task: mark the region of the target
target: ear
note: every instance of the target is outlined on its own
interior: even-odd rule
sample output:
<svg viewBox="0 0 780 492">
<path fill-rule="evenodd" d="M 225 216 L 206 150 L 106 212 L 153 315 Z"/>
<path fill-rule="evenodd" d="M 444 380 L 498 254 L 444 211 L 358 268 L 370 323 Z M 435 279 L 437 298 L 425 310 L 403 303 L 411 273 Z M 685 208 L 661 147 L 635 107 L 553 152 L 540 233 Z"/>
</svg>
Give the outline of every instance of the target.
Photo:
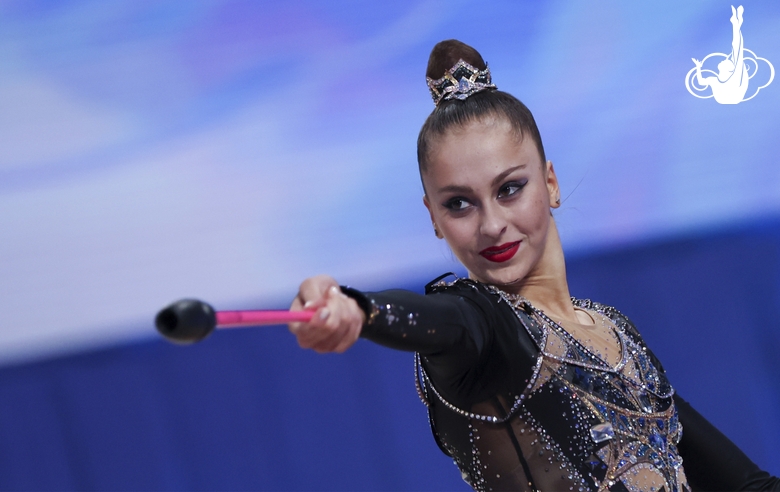
<svg viewBox="0 0 780 492">
<path fill-rule="evenodd" d="M 423 202 L 425 206 L 429 213 L 432 224 L 437 238 L 442 239 L 443 237 L 436 226 L 436 222 L 431 205 L 426 194 L 423 197 Z"/>
<path fill-rule="evenodd" d="M 549 200 L 549 206 L 552 208 L 556 208 L 560 207 L 560 192 L 559 185 L 552 161 L 547 161 L 546 166 L 546 182 L 548 190 Z"/>
<path fill-rule="evenodd" d="M 435 222 L 432 209 L 429 201 L 427 197 L 427 195 L 423 195 L 423 201 L 424 205 L 428 211 L 432 222 Z"/>
</svg>

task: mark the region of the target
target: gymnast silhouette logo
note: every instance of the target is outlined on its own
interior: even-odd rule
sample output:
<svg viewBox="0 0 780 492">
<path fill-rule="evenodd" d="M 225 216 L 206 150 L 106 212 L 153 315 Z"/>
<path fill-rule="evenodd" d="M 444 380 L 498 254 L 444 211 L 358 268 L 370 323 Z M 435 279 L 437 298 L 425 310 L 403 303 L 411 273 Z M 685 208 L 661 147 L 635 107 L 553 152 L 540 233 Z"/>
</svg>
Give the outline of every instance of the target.
<svg viewBox="0 0 780 492">
<path fill-rule="evenodd" d="M 686 75 L 685 84 L 688 91 L 697 98 L 707 98 L 714 97 L 715 101 L 721 104 L 737 104 L 751 99 L 757 95 L 760 90 L 766 87 L 774 80 L 774 66 L 766 59 L 758 56 L 752 51 L 744 47 L 744 42 L 741 30 L 744 9 L 742 5 L 736 9 L 732 6 L 732 15 L 730 19 L 732 26 L 732 52 L 728 55 L 721 53 L 711 53 L 702 60 L 692 59 L 695 66 Z M 759 72 L 763 73 L 761 77 L 753 82 L 754 89 L 747 97 L 750 82 Z M 704 67 L 708 60 L 712 60 L 710 66 L 719 60 L 717 64 L 717 71 Z M 765 65 L 766 69 L 759 70 L 759 65 Z M 758 85 L 763 81 L 763 85 Z"/>
</svg>

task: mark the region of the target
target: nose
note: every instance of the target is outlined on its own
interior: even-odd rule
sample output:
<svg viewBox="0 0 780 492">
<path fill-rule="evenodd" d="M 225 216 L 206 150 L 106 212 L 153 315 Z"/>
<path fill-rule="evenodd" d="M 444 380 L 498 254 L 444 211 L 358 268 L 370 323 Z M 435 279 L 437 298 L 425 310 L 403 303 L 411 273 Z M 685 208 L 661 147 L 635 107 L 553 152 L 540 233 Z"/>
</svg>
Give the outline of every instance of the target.
<svg viewBox="0 0 780 492">
<path fill-rule="evenodd" d="M 508 222 L 505 216 L 506 212 L 496 205 L 492 204 L 484 207 L 481 219 L 480 230 L 481 234 L 491 238 L 498 239 L 506 231 Z"/>
</svg>

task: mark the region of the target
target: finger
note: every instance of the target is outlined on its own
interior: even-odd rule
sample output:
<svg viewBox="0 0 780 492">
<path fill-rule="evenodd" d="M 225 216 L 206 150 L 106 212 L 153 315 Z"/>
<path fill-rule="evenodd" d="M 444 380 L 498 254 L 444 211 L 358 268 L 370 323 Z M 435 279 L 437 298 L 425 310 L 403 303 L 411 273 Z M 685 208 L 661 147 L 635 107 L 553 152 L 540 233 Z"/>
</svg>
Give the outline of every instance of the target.
<svg viewBox="0 0 780 492">
<path fill-rule="evenodd" d="M 343 353 L 353 345 L 355 344 L 359 337 L 360 331 L 362 328 L 362 323 L 359 321 L 354 321 L 347 332 L 346 336 L 342 337 L 341 341 L 331 351 L 338 353 Z"/>
<path fill-rule="evenodd" d="M 310 348 L 319 353 L 334 352 L 343 352 L 353 345 L 359 336 L 364 321 L 365 315 L 355 301 L 342 293 L 338 286 L 330 286 L 324 293 L 323 297 L 326 301 L 325 305 L 318 309 L 310 322 L 294 328 L 299 344 L 302 348 Z"/>
<path fill-rule="evenodd" d="M 330 298 L 327 306 L 328 312 L 327 319 L 324 319 L 322 327 L 315 336 L 307 339 L 312 348 L 319 353 L 332 352 L 344 343 L 344 349 L 355 342 L 345 343 L 352 336 L 356 319 L 360 321 L 362 326 L 362 318 L 356 316 L 352 310 L 352 304 L 357 304 L 339 291 L 329 291 Z"/>
<path fill-rule="evenodd" d="M 329 299 L 347 299 L 348 297 L 341 292 L 340 286 L 336 285 L 331 285 L 327 290 L 325 296 Z"/>
<path fill-rule="evenodd" d="M 300 287 L 298 295 L 304 302 L 304 306 L 309 301 L 317 301 L 324 296 L 328 288 L 338 285 L 332 277 L 321 275 L 304 280 Z"/>
<path fill-rule="evenodd" d="M 323 296 L 318 299 L 306 301 L 302 306 L 303 310 L 315 311 L 323 307 L 327 304 L 327 296 Z"/>
<path fill-rule="evenodd" d="M 314 348 L 321 344 L 338 329 L 338 318 L 337 307 L 330 302 L 316 311 L 310 322 L 301 327 L 296 334 L 299 345 L 303 348 Z"/>
<path fill-rule="evenodd" d="M 313 348 L 317 353 L 323 353 L 342 352 L 348 348 L 353 343 L 348 343 L 350 331 L 346 325 L 341 325 L 338 331 L 334 333 L 330 336 L 318 342 Z"/>
<path fill-rule="evenodd" d="M 296 296 L 293 300 L 289 309 L 291 311 L 301 311 L 303 305 L 300 299 Z M 301 323 L 298 322 L 294 323 L 288 323 L 288 330 L 294 334 L 300 329 Z"/>
<path fill-rule="evenodd" d="M 308 323 L 299 323 L 292 327 L 292 330 L 300 347 L 306 349 L 311 348 L 313 343 L 317 341 L 317 334 L 321 329 L 320 317 L 324 311 L 324 316 L 327 316 L 327 310 L 324 308 L 319 308 Z"/>
<path fill-rule="evenodd" d="M 328 305 L 329 301 L 330 303 L 332 299 L 345 298 L 347 297 L 342 294 L 340 289 L 337 285 L 332 285 L 324 291 L 321 297 L 316 300 L 310 300 L 305 303 L 303 307 L 307 310 L 317 310 Z"/>
<path fill-rule="evenodd" d="M 333 278 L 329 276 L 325 275 L 319 275 L 311 278 L 312 285 L 319 289 L 320 292 L 323 293 L 329 288 L 333 286 L 338 287 L 338 282 Z"/>
<path fill-rule="evenodd" d="M 343 335 L 335 346 L 331 347 L 330 351 L 338 353 L 343 353 L 355 344 L 359 338 L 360 333 L 362 326 L 362 324 L 358 322 L 353 322 L 345 331 Z"/>
<path fill-rule="evenodd" d="M 290 311 L 298 311 L 305 310 L 318 311 L 327 304 L 327 300 L 326 293 L 331 286 L 338 285 L 334 278 L 324 275 L 320 275 L 304 280 L 300 285 L 299 290 L 290 307 Z M 308 326 L 312 323 L 289 323 L 288 328 L 298 339 L 299 344 L 302 346 L 307 345 L 308 332 L 316 328 L 316 319 L 313 326 Z"/>
<path fill-rule="evenodd" d="M 296 295 L 291 304 L 289 310 L 292 311 L 299 311 L 303 309 L 303 303 L 302 299 L 298 296 Z"/>
<path fill-rule="evenodd" d="M 317 330 L 317 320 L 327 318 L 329 313 L 328 309 L 322 310 L 326 307 L 327 299 L 323 297 L 315 301 L 308 301 L 304 304 L 299 297 L 295 298 L 290 308 L 290 311 L 316 311 L 309 323 L 301 322 L 288 323 L 288 327 L 289 331 L 298 337 L 308 337 L 307 332 Z"/>
<path fill-rule="evenodd" d="M 354 300 L 348 298 L 340 305 L 339 322 L 339 330 L 334 336 L 324 340 L 317 348 L 323 351 L 342 353 L 352 346 L 358 339 L 362 329 L 364 316 L 362 311 Z"/>
<path fill-rule="evenodd" d="M 326 344 L 327 346 L 327 341 L 338 337 L 342 331 L 341 316 L 342 309 L 338 302 L 331 299 L 325 307 L 321 310 L 319 314 L 321 322 L 321 328 L 317 331 L 316 336 L 313 341 L 313 345 Z"/>
</svg>

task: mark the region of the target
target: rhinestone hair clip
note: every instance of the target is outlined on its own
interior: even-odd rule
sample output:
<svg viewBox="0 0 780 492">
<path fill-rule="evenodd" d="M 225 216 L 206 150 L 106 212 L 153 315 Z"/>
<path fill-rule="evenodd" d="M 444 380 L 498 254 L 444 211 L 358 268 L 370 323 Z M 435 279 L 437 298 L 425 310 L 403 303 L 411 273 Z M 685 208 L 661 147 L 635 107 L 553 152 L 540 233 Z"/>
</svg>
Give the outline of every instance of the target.
<svg viewBox="0 0 780 492">
<path fill-rule="evenodd" d="M 442 100 L 458 99 L 463 100 L 476 93 L 488 89 L 496 89 L 496 87 L 492 82 L 490 71 L 488 67 L 484 70 L 480 70 L 461 59 L 453 67 L 446 72 L 442 78 L 436 80 L 426 77 L 427 84 L 431 93 L 434 103 L 437 107 Z"/>
</svg>

